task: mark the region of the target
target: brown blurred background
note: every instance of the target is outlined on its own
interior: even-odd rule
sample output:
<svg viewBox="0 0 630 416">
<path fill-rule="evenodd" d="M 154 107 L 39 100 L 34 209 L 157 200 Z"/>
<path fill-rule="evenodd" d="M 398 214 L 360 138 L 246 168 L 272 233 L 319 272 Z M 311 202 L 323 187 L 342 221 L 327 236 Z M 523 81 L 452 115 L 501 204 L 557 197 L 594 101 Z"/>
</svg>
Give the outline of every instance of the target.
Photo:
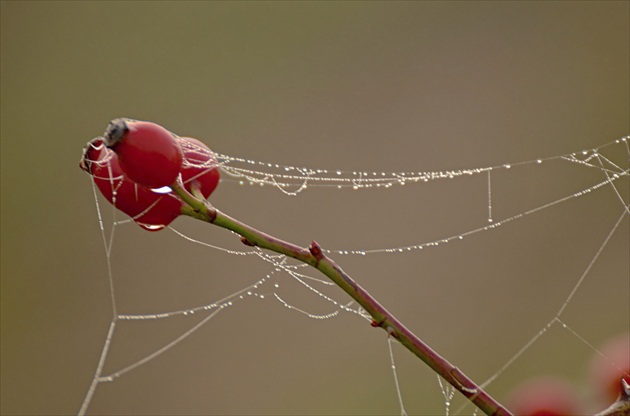
<svg viewBox="0 0 630 416">
<path fill-rule="evenodd" d="M 93 376 L 111 317 L 106 261 L 89 178 L 77 166 L 84 142 L 101 133 L 110 119 L 123 116 L 154 121 L 182 135 L 196 137 L 221 153 L 283 164 L 333 169 L 392 171 L 446 170 L 498 165 L 589 149 L 629 133 L 629 6 L 627 2 L 463 2 L 371 3 L 73 2 L 1 2 L 2 289 L 2 414 L 76 414 Z M 423 339 L 476 380 L 488 379 L 556 314 L 623 210 L 617 195 L 609 187 L 456 243 L 409 254 L 335 257 L 344 268 Z M 273 284 L 260 289 L 267 299 L 250 298 L 223 312 L 185 342 L 113 383 L 100 385 L 88 412 L 96 414 L 394 414 L 399 413 L 384 334 L 351 314 L 320 322 L 288 310 L 270 297 Z M 217 207 L 246 222 L 302 246 L 314 239 L 328 248 L 366 249 L 422 243 L 459 234 L 487 224 L 487 176 L 480 175 L 382 190 L 354 191 L 314 188 L 293 199 L 269 187 L 243 187 L 226 180 L 212 197 Z M 262 261 L 232 257 L 183 240 L 167 230 L 151 234 L 131 225 L 117 227 L 112 262 L 119 313 L 161 312 L 202 305 L 255 282 L 271 270 Z M 593 346 L 629 328 L 628 221 L 627 216 L 561 317 Z M 493 173 L 493 213 L 497 221 L 578 191 L 604 179 L 599 170 L 552 162 Z M 519 383 L 534 375 L 553 374 L 570 380 L 591 408 L 597 408 L 586 370 L 594 351 L 568 332 L 554 326 L 488 388 L 501 401 Z M 134 362 L 185 331 L 201 317 L 119 324 L 105 374 Z M 434 374 L 404 349 L 395 348 L 404 403 L 411 414 L 443 414 L 444 402 Z M 278 292 L 295 306 L 317 313 L 331 312 L 332 307 L 283 275 Z M 206 243 L 242 248 L 228 232 L 183 218 L 173 226 Z M 627 167 L 627 152 L 618 145 L 602 152 Z M 628 202 L 627 181 L 617 185 Z M 329 291 L 339 302 L 347 299 L 341 292 Z"/>
</svg>

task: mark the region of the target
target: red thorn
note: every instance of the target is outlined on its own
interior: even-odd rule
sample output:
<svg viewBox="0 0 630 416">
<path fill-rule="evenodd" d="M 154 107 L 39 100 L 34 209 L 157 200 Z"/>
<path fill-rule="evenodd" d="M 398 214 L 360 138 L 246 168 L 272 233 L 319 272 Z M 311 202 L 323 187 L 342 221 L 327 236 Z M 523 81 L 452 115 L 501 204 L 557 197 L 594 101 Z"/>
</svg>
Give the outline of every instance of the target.
<svg viewBox="0 0 630 416">
<path fill-rule="evenodd" d="M 321 248 L 317 242 L 313 241 L 309 247 L 309 250 L 311 254 L 315 259 L 320 260 L 324 257 Z"/>
<path fill-rule="evenodd" d="M 257 246 L 246 238 L 247 237 L 242 236 L 241 237 L 241 241 L 244 245 L 252 247 L 253 247 Z"/>
</svg>

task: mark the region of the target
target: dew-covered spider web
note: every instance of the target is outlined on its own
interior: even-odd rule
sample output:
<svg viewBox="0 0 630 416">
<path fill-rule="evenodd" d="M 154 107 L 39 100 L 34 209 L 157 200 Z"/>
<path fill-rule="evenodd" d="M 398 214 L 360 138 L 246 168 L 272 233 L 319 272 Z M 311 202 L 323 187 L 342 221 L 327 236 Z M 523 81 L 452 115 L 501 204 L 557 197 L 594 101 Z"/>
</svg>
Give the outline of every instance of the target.
<svg viewBox="0 0 630 416">
<path fill-rule="evenodd" d="M 209 199 L 217 208 L 268 233 L 305 246 L 316 237 L 323 250 L 420 337 L 502 403 L 519 381 L 542 374 L 558 374 L 575 380 L 585 379 L 590 356 L 602 357 L 609 367 L 620 366 L 598 346 L 607 335 L 626 332 L 630 326 L 629 181 L 630 136 L 587 149 L 570 149 L 569 153 L 466 169 L 386 172 L 367 166 L 362 170 L 308 168 L 217 154 L 222 176 L 218 192 Z M 365 407 L 353 405 L 354 397 L 375 405 L 373 413 L 424 414 L 480 414 L 466 399 L 382 331 L 369 327 L 370 316 L 317 270 L 277 254 L 242 244 L 237 235 L 185 216 L 158 233 L 146 233 L 100 197 L 93 186 L 105 257 L 102 276 L 108 280 L 112 315 L 93 378 L 79 413 L 138 413 L 136 408 L 125 407 L 113 386 L 127 379 L 147 402 L 169 395 L 169 388 L 159 389 L 159 380 L 172 382 L 170 369 L 190 360 L 197 364 L 185 368 L 193 386 L 236 374 L 246 381 L 264 359 L 247 356 L 253 350 L 230 344 L 231 336 L 274 351 L 265 338 L 287 336 L 288 352 L 303 347 L 286 327 L 297 325 L 303 338 L 304 358 L 285 363 L 298 375 L 292 380 L 278 368 L 279 390 L 293 384 L 312 390 L 313 402 L 292 405 L 295 412 L 305 414 L 324 412 L 313 405 L 323 393 L 313 386 L 335 383 L 343 406 L 336 408 L 339 413 L 366 413 Z M 309 373 L 309 360 L 324 349 L 335 366 L 337 356 L 354 357 L 367 348 L 371 358 L 330 375 Z M 210 407 L 198 413 L 240 413 L 257 409 L 252 392 L 233 400 L 234 408 L 212 406 L 220 397 L 220 380 L 201 401 Z M 587 381 L 577 384 L 584 410 L 595 413 L 605 407 L 590 393 Z M 198 399 L 173 392 L 165 413 L 190 413 L 189 403 Z M 336 334 L 320 340 L 308 338 L 309 322 L 323 321 L 316 330 Z M 349 351 L 336 351 L 333 340 L 361 338 Z M 350 381 L 377 378 L 376 393 L 360 393 L 367 385 Z M 133 377 L 144 368 L 156 382 L 145 386 Z M 275 370 L 261 381 L 244 382 L 248 387 L 275 383 Z M 226 208 L 221 201 L 246 194 L 252 202 L 244 205 L 241 199 Z M 260 413 L 274 413 L 273 404 L 260 408 Z M 223 361 L 243 365 L 226 371 Z M 243 321 L 239 311 L 256 315 Z M 203 350 L 204 360 L 190 357 Z M 253 407 L 242 407 L 240 402 L 254 402 Z M 218 338 L 226 348 L 215 345 Z"/>
</svg>

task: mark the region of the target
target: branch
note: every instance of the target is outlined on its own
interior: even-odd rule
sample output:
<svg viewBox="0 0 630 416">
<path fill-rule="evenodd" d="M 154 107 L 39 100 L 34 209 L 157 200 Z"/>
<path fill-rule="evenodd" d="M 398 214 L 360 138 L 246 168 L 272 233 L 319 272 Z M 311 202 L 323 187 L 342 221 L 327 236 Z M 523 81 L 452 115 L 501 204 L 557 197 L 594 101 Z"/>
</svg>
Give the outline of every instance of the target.
<svg viewBox="0 0 630 416">
<path fill-rule="evenodd" d="M 188 205 L 182 209 L 182 213 L 227 229 L 239 234 L 245 244 L 273 251 L 301 261 L 317 269 L 328 277 L 349 295 L 372 316 L 372 326 L 380 327 L 428 365 L 472 402 L 487 415 L 511 415 L 511 413 L 478 386 L 460 370 L 438 354 L 411 332 L 333 261 L 324 254 L 318 244 L 313 241 L 308 249 L 284 241 L 264 233 L 237 220 L 232 218 L 213 207 L 197 191 L 195 196 L 191 194 L 179 184 L 174 184 L 171 188 Z"/>
</svg>

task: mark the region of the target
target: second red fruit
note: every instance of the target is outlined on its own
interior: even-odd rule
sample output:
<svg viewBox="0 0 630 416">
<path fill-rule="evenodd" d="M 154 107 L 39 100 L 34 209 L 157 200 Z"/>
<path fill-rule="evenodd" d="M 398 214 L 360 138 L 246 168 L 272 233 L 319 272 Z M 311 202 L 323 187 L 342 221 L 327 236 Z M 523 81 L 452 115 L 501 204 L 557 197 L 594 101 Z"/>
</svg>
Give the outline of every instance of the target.
<svg viewBox="0 0 630 416">
<path fill-rule="evenodd" d="M 220 178 L 217 159 L 214 153 L 203 143 L 193 138 L 183 137 L 178 137 L 178 141 L 183 151 L 184 159 L 181 173 L 183 183 L 186 189 L 191 193 L 193 187 L 198 189 L 206 200 L 217 186 Z"/>
<path fill-rule="evenodd" d="M 615 401 L 621 392 L 621 378 L 630 384 L 630 333 L 624 333 L 607 341 L 599 350 L 600 353 L 594 355 L 591 364 L 590 373 L 596 390 L 604 403 L 609 404 Z"/>
<path fill-rule="evenodd" d="M 97 137 L 88 143 L 85 149 L 79 166 L 93 177 L 94 182 L 104 197 L 117 208 L 131 217 L 141 227 L 150 231 L 157 231 L 168 225 L 180 215 L 183 202 L 172 193 L 164 194 L 159 194 L 144 186 L 138 184 L 130 180 L 121 169 L 118 157 L 113 151 L 105 146 L 101 137 Z"/>
<path fill-rule="evenodd" d="M 512 393 L 508 401 L 508 407 L 515 415 L 524 416 L 567 416 L 583 414 L 578 407 L 579 397 L 573 387 L 563 380 L 549 377 L 542 377 L 540 378 L 532 379 L 518 387 Z"/>
</svg>

